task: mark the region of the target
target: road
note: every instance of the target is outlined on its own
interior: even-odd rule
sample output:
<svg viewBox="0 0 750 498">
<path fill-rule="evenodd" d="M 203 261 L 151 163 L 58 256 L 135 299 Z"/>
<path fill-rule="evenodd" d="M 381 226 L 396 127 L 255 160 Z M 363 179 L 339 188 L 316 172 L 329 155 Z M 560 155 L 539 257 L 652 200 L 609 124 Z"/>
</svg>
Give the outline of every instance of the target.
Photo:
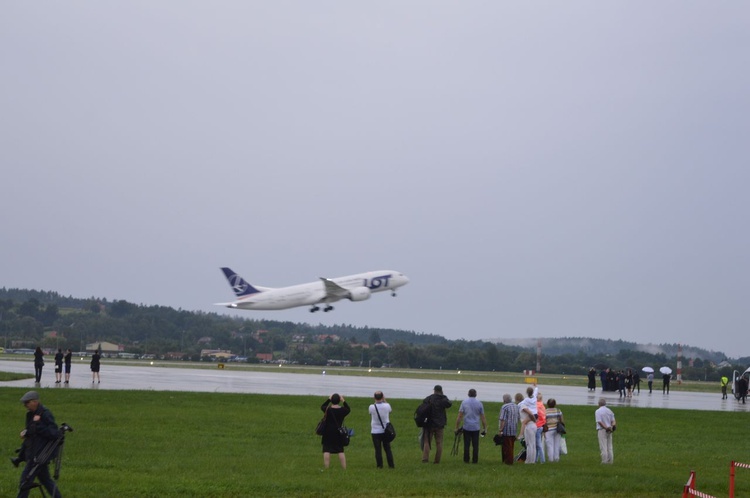
<svg viewBox="0 0 750 498">
<path fill-rule="evenodd" d="M 459 401 L 465 398 L 470 388 L 477 389 L 479 399 L 486 401 L 501 401 L 504 393 L 513 394 L 524 391 L 528 385 L 470 381 L 382 378 L 373 373 L 372 377 L 333 375 L 325 375 L 323 367 L 320 374 L 285 373 L 282 366 L 278 371 L 250 371 L 235 369 L 229 363 L 225 369 L 175 368 L 152 366 L 132 366 L 121 364 L 107 364 L 105 359 L 102 364 L 100 384 L 92 384 L 87 359 L 73 364 L 70 385 L 55 384 L 53 365 L 46 365 L 40 387 L 44 389 L 90 389 L 214 392 L 328 396 L 335 391 L 349 397 L 370 397 L 375 390 L 381 390 L 390 398 L 421 399 L 430 394 L 436 383 L 442 384 L 445 395 Z M 750 404 L 740 404 L 732 397 L 723 401 L 717 384 L 716 393 L 681 392 L 675 389 L 668 395 L 661 394 L 661 384 L 655 382 L 654 387 L 660 387 L 651 394 L 644 390 L 630 398 L 619 398 L 618 393 L 603 393 L 609 407 L 628 406 L 647 408 L 750 412 Z M 553 396 L 560 405 L 596 406 L 602 391 L 589 392 L 585 386 L 541 386 L 540 390 L 545 400 Z M 33 374 L 33 361 L 0 360 L 0 370 Z M 5 386 L 35 388 L 33 379 L 0 383 Z"/>
</svg>

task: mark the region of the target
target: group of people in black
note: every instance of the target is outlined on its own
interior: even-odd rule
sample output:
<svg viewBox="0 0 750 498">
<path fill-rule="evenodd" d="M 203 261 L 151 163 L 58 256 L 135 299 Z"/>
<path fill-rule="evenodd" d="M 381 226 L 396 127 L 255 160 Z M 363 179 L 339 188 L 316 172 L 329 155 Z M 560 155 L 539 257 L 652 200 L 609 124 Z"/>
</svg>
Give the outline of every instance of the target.
<svg viewBox="0 0 750 498">
<path fill-rule="evenodd" d="M 58 349 L 55 358 L 55 384 L 63 383 L 63 368 L 65 376 L 64 384 L 69 384 L 71 371 L 72 357 L 72 352 L 70 348 L 63 354 L 62 349 Z M 34 354 L 35 382 L 38 386 L 41 383 L 42 373 L 45 362 L 44 361 L 45 354 L 40 347 L 36 347 Z M 97 350 L 92 356 L 90 364 L 90 368 L 92 372 L 92 383 L 96 382 L 101 383 L 99 378 L 101 355 Z"/>
<path fill-rule="evenodd" d="M 633 391 L 640 393 L 640 388 L 641 378 L 637 371 L 630 369 L 616 371 L 613 369 L 607 368 L 601 370 L 599 374 L 603 391 L 618 391 L 621 397 L 632 397 Z M 588 373 L 588 389 L 593 392 L 596 388 L 596 378 L 597 376 L 596 369 L 592 367 Z"/>
</svg>

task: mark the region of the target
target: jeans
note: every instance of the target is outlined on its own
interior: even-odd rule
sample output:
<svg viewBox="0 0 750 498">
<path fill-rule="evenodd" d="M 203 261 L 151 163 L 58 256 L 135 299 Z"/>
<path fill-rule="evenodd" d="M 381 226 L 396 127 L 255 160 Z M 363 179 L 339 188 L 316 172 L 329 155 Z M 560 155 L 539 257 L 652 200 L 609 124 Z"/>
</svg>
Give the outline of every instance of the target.
<svg viewBox="0 0 750 498">
<path fill-rule="evenodd" d="M 434 438 L 436 449 L 434 460 L 434 463 L 439 463 L 442 455 L 444 427 L 438 428 L 424 428 L 424 441 L 422 461 L 424 462 L 428 462 L 431 449 L 432 438 Z"/>
<path fill-rule="evenodd" d="M 536 461 L 539 463 L 545 463 L 545 457 L 544 446 L 542 442 L 543 432 L 543 427 L 537 427 L 535 438 L 536 452 Z"/>
<path fill-rule="evenodd" d="M 388 467 L 394 468 L 394 463 L 393 456 L 390 444 L 385 438 L 385 434 L 379 433 L 381 434 L 371 434 L 375 452 L 375 456 L 377 468 L 382 468 L 383 466 L 382 450 L 385 450 Z"/>
<path fill-rule="evenodd" d="M 479 454 L 479 439 L 480 431 L 471 431 L 463 430 L 464 444 L 464 462 L 469 463 L 470 446 L 473 445 L 473 450 L 471 459 L 472 463 L 477 463 Z"/>
<path fill-rule="evenodd" d="M 40 465 L 36 474 L 36 477 L 39 481 L 47 490 L 53 498 L 61 498 L 62 495 L 57 487 L 57 483 L 52 479 L 49 472 L 48 465 Z M 29 471 L 34 467 L 27 462 L 25 467 L 21 475 L 21 483 L 25 483 Z M 16 498 L 25 498 L 29 495 L 30 489 L 21 489 L 19 485 L 19 492 Z"/>
</svg>

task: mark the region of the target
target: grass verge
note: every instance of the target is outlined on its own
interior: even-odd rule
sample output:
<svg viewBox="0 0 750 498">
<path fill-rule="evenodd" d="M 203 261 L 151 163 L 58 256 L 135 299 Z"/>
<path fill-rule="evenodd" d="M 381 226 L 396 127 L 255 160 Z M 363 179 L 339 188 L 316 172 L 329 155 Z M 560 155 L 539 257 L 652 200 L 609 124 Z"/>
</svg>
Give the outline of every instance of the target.
<svg viewBox="0 0 750 498">
<path fill-rule="evenodd" d="M 481 440 L 480 463 L 466 466 L 460 456 L 450 456 L 454 435 L 448 432 L 441 465 L 423 465 L 412 416 L 414 400 L 390 400 L 394 408 L 393 420 L 399 435 L 393 444 L 397 469 L 376 469 L 369 432 L 368 399 L 348 398 L 353 411 L 346 423 L 357 432 L 346 452 L 349 469 L 342 471 L 334 457 L 330 469 L 323 472 L 320 440 L 312 432 L 321 415 L 319 397 L 137 391 L 75 390 L 41 390 L 42 402 L 52 410 L 58 423 L 67 422 L 76 430 L 67 436 L 60 483 L 64 495 L 80 497 L 124 496 L 137 497 L 339 496 L 343 493 L 364 496 L 452 496 L 649 497 L 678 496 L 691 470 L 697 470 L 700 490 L 719 496 L 728 494 L 729 462 L 750 460 L 746 445 L 736 435 L 744 433 L 747 414 L 616 407 L 615 465 L 600 465 L 592 407 L 561 406 L 567 422 L 569 454 L 556 464 L 504 466 L 490 436 Z M 4 388 L 0 392 L 0 414 L 4 429 L 0 434 L 1 455 L 12 456 L 26 412 L 18 400 L 26 389 Z M 20 472 L 7 461 L 0 465 L 0 496 L 14 496 Z M 750 494 L 750 474 L 739 469 L 736 492 L 739 497 Z M 491 427 L 495 426 L 500 403 L 484 403 Z M 458 405 L 449 410 L 449 427 L 453 427 Z"/>
</svg>

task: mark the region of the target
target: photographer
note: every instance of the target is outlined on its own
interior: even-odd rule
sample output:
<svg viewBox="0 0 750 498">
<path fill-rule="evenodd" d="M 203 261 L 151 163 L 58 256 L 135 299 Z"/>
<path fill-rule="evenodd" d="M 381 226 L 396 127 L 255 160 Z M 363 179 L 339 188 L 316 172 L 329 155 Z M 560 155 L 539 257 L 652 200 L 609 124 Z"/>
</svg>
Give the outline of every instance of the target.
<svg viewBox="0 0 750 498">
<path fill-rule="evenodd" d="M 475 464 L 478 463 L 479 451 L 480 423 L 481 420 L 482 437 L 486 432 L 487 424 L 485 415 L 483 405 L 476 397 L 477 393 L 475 389 L 469 389 L 468 396 L 461 404 L 456 422 L 455 433 L 458 434 L 462 420 L 463 422 L 464 452 L 463 458 L 465 463 L 470 463 L 470 446 L 473 450 L 471 453 L 471 462 Z"/>
<path fill-rule="evenodd" d="M 389 468 L 394 468 L 394 460 L 391 448 L 390 440 L 386 438 L 385 431 L 385 427 L 390 421 L 390 415 L 392 411 L 391 405 L 387 402 L 381 390 L 374 393 L 374 403 L 370 405 L 368 409 L 371 417 L 371 437 L 374 445 L 376 464 L 377 468 L 383 468 L 382 450 L 385 450 L 387 463 Z"/>
<path fill-rule="evenodd" d="M 38 392 L 29 390 L 20 400 L 27 409 L 25 429 L 20 433 L 20 437 L 24 440 L 21 452 L 18 459 L 12 462 L 16 465 L 22 461 L 26 463 L 20 479 L 18 498 L 27 498 L 35 477 L 43 485 L 53 498 L 61 498 L 61 494 L 57 488 L 57 483 L 51 478 L 48 467 L 49 459 L 37 463 L 41 465 L 32 465 L 48 443 L 53 442 L 59 437 L 59 431 L 52 413 L 40 403 Z M 54 454 L 50 456 L 54 458 Z"/>
<path fill-rule="evenodd" d="M 423 428 L 424 433 L 423 440 L 423 448 L 422 463 L 428 463 L 431 449 L 431 443 L 434 439 L 436 450 L 434 460 L 435 465 L 440 463 L 443 444 L 444 428 L 447 422 L 446 409 L 451 407 L 452 403 L 443 393 L 441 385 L 435 385 L 433 393 L 422 401 L 430 405 L 429 425 Z"/>
</svg>

